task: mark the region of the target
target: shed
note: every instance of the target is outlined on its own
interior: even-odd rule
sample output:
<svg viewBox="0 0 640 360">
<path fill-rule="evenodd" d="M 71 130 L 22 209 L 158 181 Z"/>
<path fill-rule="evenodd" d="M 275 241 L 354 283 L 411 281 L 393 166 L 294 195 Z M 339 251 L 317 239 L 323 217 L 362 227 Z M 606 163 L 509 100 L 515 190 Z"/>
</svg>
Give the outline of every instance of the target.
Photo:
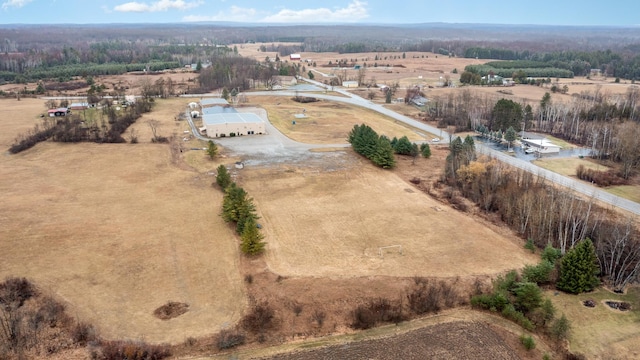
<svg viewBox="0 0 640 360">
<path fill-rule="evenodd" d="M 69 109 L 72 110 L 84 110 L 90 107 L 88 103 L 86 102 L 77 102 L 70 104 Z"/>
<path fill-rule="evenodd" d="M 357 88 L 358 86 L 358 82 L 356 81 L 343 81 L 342 84 L 343 87 L 350 88 Z"/>
<path fill-rule="evenodd" d="M 71 114 L 71 110 L 65 107 L 61 107 L 61 108 L 52 109 L 48 110 L 48 116 L 51 117 L 61 117 Z"/>
<path fill-rule="evenodd" d="M 290 54 L 290 60 L 294 60 L 298 61 L 301 60 L 301 55 L 299 54 Z"/>
</svg>

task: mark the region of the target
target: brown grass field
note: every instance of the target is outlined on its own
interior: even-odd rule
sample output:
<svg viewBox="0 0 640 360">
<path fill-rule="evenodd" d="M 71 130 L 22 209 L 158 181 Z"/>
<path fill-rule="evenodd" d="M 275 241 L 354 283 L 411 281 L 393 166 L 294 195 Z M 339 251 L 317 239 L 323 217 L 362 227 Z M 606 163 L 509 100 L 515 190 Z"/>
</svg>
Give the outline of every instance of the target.
<svg viewBox="0 0 640 360">
<path fill-rule="evenodd" d="M 347 169 L 326 173 L 322 168 L 298 170 L 272 168 L 244 171 L 240 182 L 255 199 L 264 221 L 268 244 L 267 261 L 271 270 L 276 273 L 288 276 L 361 276 L 380 275 L 403 276 L 440 276 L 444 277 L 493 274 L 535 262 L 537 258 L 524 251 L 521 243 L 512 236 L 505 236 L 417 191 L 392 172 L 377 169 L 362 160 Z M 403 254 L 399 254 L 399 249 L 388 249 L 380 258 L 379 247 L 401 245 Z"/>
<path fill-rule="evenodd" d="M 267 109 L 270 122 L 289 138 L 300 142 L 314 144 L 342 144 L 347 142 L 347 137 L 354 125 L 364 123 L 370 126 L 379 134 L 385 134 L 391 138 L 406 136 L 412 141 L 418 141 L 432 138 L 433 136 L 421 130 L 415 129 L 371 110 L 367 110 L 357 106 L 335 102 L 321 100 L 317 102 L 302 104 L 294 101 L 287 97 L 277 96 L 272 97 L 262 96 L 258 97 L 250 97 L 251 105 L 259 106 Z M 304 113 L 307 118 L 297 119 L 293 115 Z M 293 120 L 297 121 L 295 126 Z"/>
<path fill-rule="evenodd" d="M 570 338 L 570 350 L 584 354 L 589 359 L 640 359 L 640 335 L 638 331 L 638 323 L 640 319 L 640 287 L 631 287 L 625 295 L 616 294 L 605 289 L 598 289 L 590 293 L 574 295 L 560 293 L 556 296 L 551 291 L 545 294 L 551 298 L 559 313 L 564 313 L 571 322 L 572 328 Z M 632 310 L 625 312 L 614 310 L 604 304 L 604 300 L 625 301 L 632 305 Z M 590 308 L 583 306 L 582 302 L 588 299 L 596 301 L 596 307 Z"/>
<path fill-rule="evenodd" d="M 79 319 L 94 324 L 105 338 L 145 340 L 151 342 L 182 342 L 188 337 L 210 333 L 240 318 L 244 307 L 242 280 L 237 270 L 238 252 L 234 232 L 217 216 L 222 194 L 210 190 L 211 177 L 175 165 L 169 145 L 139 144 L 67 144 L 44 143 L 14 156 L 3 152 L 0 168 L 0 186 L 3 196 L 3 205 L 0 209 L 0 252 L 1 256 L 0 277 L 25 276 L 55 294 L 68 305 Z M 0 124 L 0 143 L 5 149 L 15 135 L 33 124 L 44 107 L 42 101 L 24 99 L 19 102 L 12 100 L 0 100 L 13 116 L 4 116 Z M 153 310 L 171 300 L 189 303 L 190 311 L 175 319 L 163 321 L 153 317 Z M 153 116 L 168 133 L 176 126 L 172 116 L 154 112 Z M 141 141 L 151 137 L 143 134 L 144 122 L 139 122 Z"/>
<path fill-rule="evenodd" d="M 538 166 L 562 175 L 567 176 L 575 177 L 577 167 L 581 165 L 588 169 L 592 169 L 600 171 L 606 171 L 611 168 L 597 163 L 588 159 L 582 159 L 575 157 L 569 158 L 551 158 L 534 160 L 532 163 Z"/>
<path fill-rule="evenodd" d="M 219 217 L 222 194 L 211 186 L 211 173 L 218 164 L 233 164 L 234 156 L 224 151 L 216 161 L 209 161 L 201 151 L 189 151 L 191 147 L 201 148 L 204 144 L 184 133 L 188 125 L 175 120 L 189 99 L 160 100 L 153 111 L 131 126 L 141 144 L 66 144 L 44 143 L 17 155 L 1 154 L 0 177 L 3 205 L 0 211 L 0 277 L 24 275 L 65 302 L 78 319 L 94 324 L 104 338 L 179 343 L 190 337 L 204 337 L 237 322 L 246 309 L 247 293 L 236 234 Z M 326 162 L 318 161 L 302 165 L 275 165 L 242 169 L 237 180 L 254 197 L 267 243 L 264 271 L 321 292 L 331 292 L 337 280 L 348 284 L 367 279 L 392 284 L 395 277 L 417 276 L 471 279 L 473 275 L 486 276 L 538 262 L 538 257 L 524 250 L 522 242 L 515 234 L 435 200 L 407 182 L 411 177 L 436 178 L 444 159 L 419 159 L 415 167 L 403 158 L 395 171 L 381 171 L 349 150 L 336 149 Z M 317 144 L 343 143 L 354 124 L 365 122 L 380 133 L 398 137 L 406 135 L 415 142 L 438 134 L 422 134 L 385 118 L 346 105 L 326 103 L 298 104 L 284 98 L 250 98 L 253 105 L 264 106 L 274 124 L 293 140 Z M 450 58 L 434 54 L 410 53 L 403 59 L 377 61 L 405 66 L 367 70 L 367 77 L 375 77 L 377 83 L 400 82 L 401 86 L 436 84 L 441 76 L 459 77 L 450 70 L 486 60 Z M 573 334 L 572 349 L 602 358 L 609 348 L 624 359 L 637 340 L 632 322 L 622 319 L 620 333 L 615 328 L 618 317 L 602 319 L 614 335 L 587 336 L 581 343 L 583 322 L 564 296 L 555 296 L 554 301 L 581 330 Z M 0 125 L 0 146 L 7 149 L 17 135 L 33 127 L 45 109 L 43 99 L 0 99 L 4 110 Z M 474 91 L 519 101 L 538 102 L 548 89 L 531 86 L 515 86 L 511 95 L 496 93 L 503 88 L 468 87 Z M 571 94 L 600 86 L 603 91 L 624 93 L 629 84 L 611 84 L 612 80 L 567 79 Z M 153 316 L 153 310 L 170 301 L 189 303 L 189 312 L 165 322 Z M 332 71 L 324 62 L 356 57 L 372 63 L 376 54 L 302 54 L 318 63 L 320 71 Z M 139 75 L 102 79 L 112 85 L 126 83 L 131 94 L 136 94 Z M 159 121 L 158 134 L 175 139 L 169 145 L 151 144 L 150 120 Z M 262 59 L 269 54 L 257 52 L 252 44 L 239 46 L 240 53 Z M 190 86 L 192 73 L 175 73 L 172 78 L 184 86 Z M 427 89 L 427 97 L 445 96 L 461 89 Z M 308 117 L 292 125 L 293 115 L 304 108 Z M 569 101 L 570 95 L 552 94 L 553 101 Z M 552 166 L 571 171 L 575 174 L 575 163 Z M 380 247 L 402 245 L 402 254 L 397 247 L 384 250 L 381 258 Z M 335 305 L 345 307 L 337 293 Z"/>
</svg>

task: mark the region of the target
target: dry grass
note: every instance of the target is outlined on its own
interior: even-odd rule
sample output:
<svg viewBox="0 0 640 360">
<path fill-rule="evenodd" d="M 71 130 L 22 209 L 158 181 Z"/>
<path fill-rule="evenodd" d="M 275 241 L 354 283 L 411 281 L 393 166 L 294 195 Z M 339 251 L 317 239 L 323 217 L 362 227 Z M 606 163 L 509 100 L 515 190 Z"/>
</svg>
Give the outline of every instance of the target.
<svg viewBox="0 0 640 360">
<path fill-rule="evenodd" d="M 626 199 L 636 202 L 640 202 L 640 185 L 622 185 L 618 186 L 615 186 L 604 189 L 608 192 Z"/>
<path fill-rule="evenodd" d="M 576 295 L 572 295 L 560 293 L 555 297 L 551 291 L 547 294 L 557 308 L 559 314 L 564 313 L 571 323 L 572 329 L 570 339 L 570 347 L 572 351 L 584 354 L 590 359 L 610 359 L 614 358 L 625 359 L 640 358 L 640 350 L 637 345 L 640 341 L 640 336 L 638 332 L 638 321 L 640 321 L 640 288 L 629 288 L 628 294 L 618 295 L 603 289 L 599 289 L 591 293 Z M 626 301 L 632 304 L 632 311 L 626 312 L 611 309 L 602 302 L 606 300 Z M 582 305 L 582 300 L 593 299 L 597 304 L 595 308 L 589 308 Z"/>
<path fill-rule="evenodd" d="M 149 342 L 179 342 L 188 337 L 212 333 L 239 319 L 244 308 L 242 279 L 237 269 L 238 251 L 234 233 L 218 216 L 222 194 L 209 186 L 214 178 L 182 167 L 168 145 L 140 144 L 59 144 L 46 142 L 17 155 L 2 155 L 0 162 L 0 186 L 3 196 L 3 205 L 0 209 L 0 253 L 2 257 L 0 276 L 25 276 L 66 300 L 74 313 L 84 322 L 95 324 L 101 335 L 113 339 L 143 339 Z M 40 101 L 24 99 L 4 106 L 13 116 L 4 116 L 0 123 L 0 141 L 5 148 L 17 132 L 34 124 L 43 108 Z M 164 136 L 181 131 L 183 124 L 174 121 L 180 99 L 160 103 L 154 112 L 144 116 L 158 120 Z M 190 312 L 166 322 L 153 317 L 153 310 L 170 300 L 190 303 Z M 141 142 L 148 142 L 150 137 L 143 120 L 134 126 L 139 129 Z"/>
<path fill-rule="evenodd" d="M 379 113 L 356 106 L 334 102 L 324 101 L 302 104 L 294 101 L 287 97 L 255 97 L 251 99 L 259 106 L 265 108 L 272 124 L 288 137 L 299 142 L 315 144 L 336 144 L 345 143 L 349 133 L 355 124 L 366 123 L 380 134 L 385 134 L 391 138 L 395 136 L 399 137 L 406 136 L 413 141 L 424 140 L 423 131 L 411 128 Z M 294 114 L 302 114 L 304 109 L 306 118 L 296 119 Z M 296 125 L 292 124 L 295 119 Z"/>
<path fill-rule="evenodd" d="M 535 262 L 536 257 L 526 252 L 516 237 L 499 234 L 467 216 L 443 205 L 424 194 L 413 189 L 394 173 L 374 168 L 368 164 L 346 170 L 331 172 L 300 170 L 288 172 L 281 169 L 244 170 L 241 183 L 255 199 L 257 207 L 261 213 L 268 244 L 267 261 L 271 270 L 284 276 L 360 276 L 379 275 L 402 276 L 462 276 L 476 274 L 493 274 Z M 399 254 L 397 249 L 389 249 L 381 259 L 378 248 L 390 245 L 402 245 L 403 255 Z"/>
<path fill-rule="evenodd" d="M 576 169 L 581 165 L 588 169 L 592 169 L 600 171 L 606 171 L 611 169 L 609 167 L 602 165 L 588 159 L 581 159 L 577 157 L 572 157 L 570 158 L 551 158 L 534 160 L 532 163 L 540 167 L 565 176 L 576 176 Z"/>
</svg>

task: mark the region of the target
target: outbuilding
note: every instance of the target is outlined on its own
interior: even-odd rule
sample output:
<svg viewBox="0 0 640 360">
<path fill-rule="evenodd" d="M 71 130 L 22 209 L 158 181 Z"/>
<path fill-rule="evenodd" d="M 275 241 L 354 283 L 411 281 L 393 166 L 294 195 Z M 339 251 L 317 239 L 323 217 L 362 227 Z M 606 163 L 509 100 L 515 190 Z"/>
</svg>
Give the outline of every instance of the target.
<svg viewBox="0 0 640 360">
<path fill-rule="evenodd" d="M 350 88 L 357 88 L 358 86 L 358 82 L 356 81 L 343 81 L 342 84 L 343 87 Z"/>
<path fill-rule="evenodd" d="M 48 116 L 51 117 L 63 117 L 72 113 L 70 109 L 65 107 L 61 107 L 61 108 L 52 109 L 48 110 Z"/>
<path fill-rule="evenodd" d="M 300 61 L 301 59 L 301 55 L 299 54 L 290 54 L 290 60 L 296 61 Z"/>
</svg>

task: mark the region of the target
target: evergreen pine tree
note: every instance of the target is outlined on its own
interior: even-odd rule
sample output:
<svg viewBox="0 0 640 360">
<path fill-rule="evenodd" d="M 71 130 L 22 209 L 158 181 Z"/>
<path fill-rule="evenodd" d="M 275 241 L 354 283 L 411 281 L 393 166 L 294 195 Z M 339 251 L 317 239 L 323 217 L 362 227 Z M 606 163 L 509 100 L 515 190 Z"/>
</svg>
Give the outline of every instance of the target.
<svg viewBox="0 0 640 360">
<path fill-rule="evenodd" d="M 387 169 L 394 167 L 395 165 L 394 151 L 388 138 L 380 137 L 377 142 L 377 146 L 373 155 L 371 159 L 376 165 L 381 167 Z"/>
<path fill-rule="evenodd" d="M 232 182 L 231 177 L 228 171 L 224 165 L 219 165 L 217 169 L 216 182 L 224 191 L 231 183 Z"/>
<path fill-rule="evenodd" d="M 245 221 L 243 225 L 243 230 L 241 236 L 242 241 L 241 245 L 241 249 L 245 254 L 252 255 L 256 255 L 261 253 L 264 251 L 265 243 L 261 240 L 265 237 L 260 233 L 255 220 L 253 217 L 248 217 Z"/>
<path fill-rule="evenodd" d="M 431 156 L 431 152 L 430 147 L 428 143 L 422 143 L 420 146 L 420 150 L 423 157 L 428 158 Z"/>
<path fill-rule="evenodd" d="M 562 259 L 559 279 L 556 285 L 558 289 L 569 293 L 578 294 L 584 292 L 593 290 L 599 283 L 597 275 L 599 271 L 595 249 L 591 240 L 588 237 L 566 253 Z"/>
</svg>

